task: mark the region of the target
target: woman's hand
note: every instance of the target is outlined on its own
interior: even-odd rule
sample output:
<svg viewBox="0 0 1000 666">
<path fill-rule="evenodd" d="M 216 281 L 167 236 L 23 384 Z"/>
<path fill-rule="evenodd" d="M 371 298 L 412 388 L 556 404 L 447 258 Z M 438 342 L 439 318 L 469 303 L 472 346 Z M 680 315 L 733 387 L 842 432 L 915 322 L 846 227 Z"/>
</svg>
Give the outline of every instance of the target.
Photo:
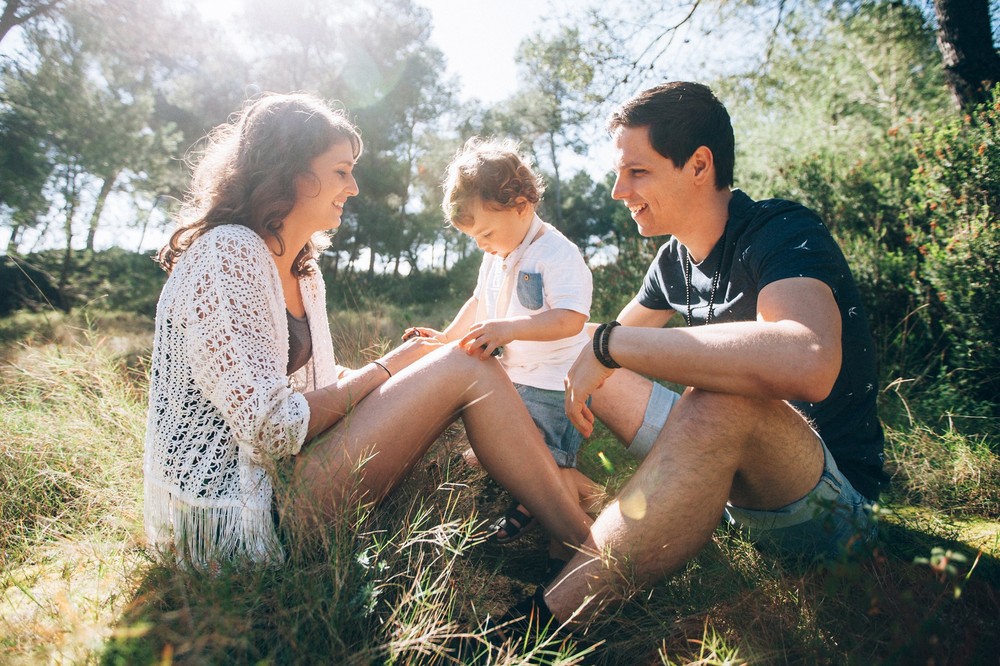
<svg viewBox="0 0 1000 666">
<path fill-rule="evenodd" d="M 410 327 L 405 330 L 402 339 L 405 342 L 415 337 L 419 337 L 432 338 L 443 344 L 449 342 L 445 333 L 428 327 Z"/>
<path fill-rule="evenodd" d="M 420 335 L 412 336 L 405 342 L 382 357 L 379 361 L 393 376 L 421 358 L 441 347 L 444 344 L 433 335 Z"/>
</svg>

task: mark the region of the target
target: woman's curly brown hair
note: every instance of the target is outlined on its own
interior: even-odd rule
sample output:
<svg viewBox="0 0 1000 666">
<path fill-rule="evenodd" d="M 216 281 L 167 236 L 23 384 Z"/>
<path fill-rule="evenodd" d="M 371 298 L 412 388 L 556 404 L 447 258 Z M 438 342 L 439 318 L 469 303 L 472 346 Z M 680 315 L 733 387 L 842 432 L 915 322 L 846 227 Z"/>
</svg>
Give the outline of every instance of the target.
<svg viewBox="0 0 1000 666">
<path fill-rule="evenodd" d="M 453 225 L 461 224 L 466 204 L 477 197 L 486 202 L 493 202 L 505 208 L 515 207 L 521 198 L 534 205 L 540 201 L 545 189 L 544 181 L 532 171 L 529 157 L 519 152 L 519 144 L 509 139 L 500 140 L 471 137 L 456 154 L 447 169 L 443 185 L 444 196 L 442 206 L 446 220 Z"/>
<path fill-rule="evenodd" d="M 231 121 L 215 128 L 208 136 L 205 148 L 193 169 L 192 182 L 185 201 L 176 217 L 177 228 L 156 257 L 163 268 L 170 273 L 182 253 L 199 237 L 214 227 L 226 224 L 239 224 L 254 230 L 261 238 L 276 237 L 283 254 L 285 248 L 281 233 L 283 222 L 296 202 L 296 177 L 310 173 L 311 162 L 339 141 L 350 141 L 356 159 L 362 151 L 360 133 L 342 111 L 333 109 L 320 99 L 308 94 L 273 94 L 267 93 L 247 102 L 242 112 Z M 293 272 L 298 278 L 312 272 L 311 261 L 330 244 L 329 233 L 318 233 L 300 250 L 293 265 Z"/>
</svg>

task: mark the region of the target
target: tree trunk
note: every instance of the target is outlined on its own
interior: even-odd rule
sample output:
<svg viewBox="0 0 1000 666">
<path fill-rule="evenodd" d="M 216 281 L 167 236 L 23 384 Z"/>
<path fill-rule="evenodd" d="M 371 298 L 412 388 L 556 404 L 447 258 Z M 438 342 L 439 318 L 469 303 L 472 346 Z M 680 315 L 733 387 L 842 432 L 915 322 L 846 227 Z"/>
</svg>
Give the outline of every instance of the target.
<svg viewBox="0 0 1000 666">
<path fill-rule="evenodd" d="M 21 4 L 20 0 L 8 0 L 5 4 L 3 13 L 0 16 L 0 43 L 8 32 L 21 22 L 17 16 L 16 13 Z"/>
<path fill-rule="evenodd" d="M 329 258 L 327 263 L 328 267 L 328 275 L 331 280 L 335 280 L 337 277 L 339 269 L 339 259 L 340 253 L 333 249 L 328 256 Z"/>
<path fill-rule="evenodd" d="M 19 235 L 22 227 L 18 222 L 12 222 L 11 231 L 6 250 L 6 254 L 10 256 L 18 254 Z"/>
<path fill-rule="evenodd" d="M 91 216 L 86 243 L 86 250 L 90 252 L 94 252 L 94 241 L 100 218 L 107 199 L 117 179 L 118 171 L 117 171 L 105 178 L 100 191 L 96 200 L 94 210 Z"/>
<path fill-rule="evenodd" d="M 25 12 L 19 15 L 18 11 L 25 4 L 20 0 L 6 0 L 3 11 L 0 15 L 0 43 L 13 28 L 26 22 L 36 17 L 47 13 L 58 6 L 61 0 L 54 0 L 50 2 L 39 3 L 34 7 L 24 7 Z"/>
<path fill-rule="evenodd" d="M 70 309 L 70 299 L 67 293 L 67 288 L 69 280 L 69 276 L 72 269 L 72 224 L 76 206 L 75 195 L 70 201 L 67 207 L 64 229 L 66 240 L 62 265 L 60 273 L 60 277 L 57 289 L 59 294 L 60 303 L 60 307 L 64 312 L 69 313 Z"/>
<path fill-rule="evenodd" d="M 991 88 L 1000 80 L 1000 57 L 993 47 L 989 6 L 989 0 L 933 0 L 938 24 L 937 33 L 937 43 L 941 53 L 948 84 L 956 101 L 962 109 L 967 110 L 989 98 Z"/>
<path fill-rule="evenodd" d="M 559 164 L 556 152 L 556 138 L 554 133 L 550 131 L 549 139 L 550 158 L 553 166 L 554 184 L 554 211 L 555 218 L 552 224 L 561 231 L 564 231 L 562 219 L 561 182 L 560 184 Z"/>
</svg>

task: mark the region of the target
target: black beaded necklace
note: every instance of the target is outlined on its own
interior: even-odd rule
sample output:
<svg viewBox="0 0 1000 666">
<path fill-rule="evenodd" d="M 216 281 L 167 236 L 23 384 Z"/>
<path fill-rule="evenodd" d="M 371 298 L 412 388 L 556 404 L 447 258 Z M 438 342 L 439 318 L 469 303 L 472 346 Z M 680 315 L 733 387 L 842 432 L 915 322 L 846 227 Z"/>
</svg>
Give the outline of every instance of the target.
<svg viewBox="0 0 1000 666">
<path fill-rule="evenodd" d="M 725 250 L 726 232 L 728 228 L 724 228 L 719 244 L 721 248 L 719 260 L 712 281 L 708 306 L 708 312 L 706 318 L 706 325 L 711 323 L 714 316 L 714 302 L 721 275 L 722 260 Z M 685 247 L 685 254 L 684 275 L 686 291 L 686 310 L 685 319 L 687 327 L 691 327 L 693 322 L 691 300 L 691 280 L 692 264 L 689 251 Z"/>
</svg>

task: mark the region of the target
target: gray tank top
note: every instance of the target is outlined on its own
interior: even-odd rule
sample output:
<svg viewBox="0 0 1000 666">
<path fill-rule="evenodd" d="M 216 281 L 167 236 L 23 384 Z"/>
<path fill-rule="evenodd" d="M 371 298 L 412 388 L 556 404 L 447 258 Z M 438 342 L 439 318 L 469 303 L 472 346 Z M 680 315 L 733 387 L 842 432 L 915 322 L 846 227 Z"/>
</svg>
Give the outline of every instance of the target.
<svg viewBox="0 0 1000 666">
<path fill-rule="evenodd" d="M 312 341 L 307 317 L 298 318 L 286 310 L 289 336 L 289 348 L 287 374 L 290 375 L 305 365 L 312 355 Z"/>
</svg>

